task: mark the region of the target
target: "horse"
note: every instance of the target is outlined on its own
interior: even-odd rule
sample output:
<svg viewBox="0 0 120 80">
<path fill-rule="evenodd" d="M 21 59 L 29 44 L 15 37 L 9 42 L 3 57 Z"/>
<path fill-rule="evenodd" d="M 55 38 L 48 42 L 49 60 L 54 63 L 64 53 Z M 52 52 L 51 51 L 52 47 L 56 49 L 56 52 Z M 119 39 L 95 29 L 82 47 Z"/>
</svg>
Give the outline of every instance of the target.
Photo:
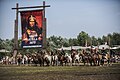
<svg viewBox="0 0 120 80">
<path fill-rule="evenodd" d="M 87 53 L 85 50 L 82 50 L 81 54 L 80 52 L 80 58 L 84 65 L 85 66 L 87 62 L 87 64 L 88 66 L 90 62 L 91 65 L 91 57 L 88 51 Z"/>
<path fill-rule="evenodd" d="M 107 53 L 106 52 L 105 59 L 108 65 L 111 65 L 112 62 L 111 61 L 112 58 L 109 53 Z"/>
<path fill-rule="evenodd" d="M 58 62 L 60 66 L 63 66 L 64 62 L 66 66 L 67 64 L 67 58 L 66 54 L 63 50 L 60 52 L 58 52 Z"/>
<path fill-rule="evenodd" d="M 49 52 L 45 52 L 44 57 L 44 63 L 45 61 L 47 65 L 45 66 L 50 66 L 52 58 Z"/>
<path fill-rule="evenodd" d="M 20 65 L 22 61 L 22 57 L 21 53 L 18 53 L 17 58 L 17 63 L 20 67 Z"/>
<path fill-rule="evenodd" d="M 58 56 L 54 54 L 54 55 L 51 56 L 52 60 L 51 59 L 51 63 L 54 67 L 54 65 L 58 66 Z"/>
<path fill-rule="evenodd" d="M 72 65 L 75 65 L 73 64 L 77 65 L 78 64 L 79 66 L 80 59 L 79 55 L 80 56 L 77 52 L 78 51 L 73 50 L 71 54 L 72 61 Z"/>
<path fill-rule="evenodd" d="M 63 66 L 63 63 L 67 64 L 65 63 L 67 63 L 66 60 L 65 56 L 61 54 L 58 55 L 58 60 L 60 64 L 60 66 Z"/>
<path fill-rule="evenodd" d="M 66 53 L 65 54 L 64 58 L 65 62 L 65 65 L 72 65 L 72 59 L 70 54 Z"/>
<path fill-rule="evenodd" d="M 82 57 L 82 61 L 84 64 L 84 66 L 87 62 L 88 64 L 88 57 L 83 54 L 80 54 L 81 59 Z"/>
<path fill-rule="evenodd" d="M 93 59 L 94 66 L 99 66 L 100 61 L 100 57 L 99 53 L 93 53 L 92 57 Z"/>
<path fill-rule="evenodd" d="M 23 55 L 22 62 L 22 64 L 27 64 L 28 58 L 26 55 Z"/>
<path fill-rule="evenodd" d="M 35 65 L 33 66 L 37 66 L 38 62 L 38 58 L 37 54 L 33 53 L 32 56 L 32 63 Z"/>
<path fill-rule="evenodd" d="M 37 66 L 38 63 L 40 66 L 44 66 L 44 54 L 41 50 L 40 52 L 35 53 L 31 55 L 31 58 L 30 62 L 31 60 L 35 67 L 36 66 Z M 28 59 L 29 61 L 29 58 Z"/>
<path fill-rule="evenodd" d="M 40 66 L 44 66 L 44 56 L 43 52 L 38 53 L 40 52 L 37 53 L 38 62 Z"/>
</svg>

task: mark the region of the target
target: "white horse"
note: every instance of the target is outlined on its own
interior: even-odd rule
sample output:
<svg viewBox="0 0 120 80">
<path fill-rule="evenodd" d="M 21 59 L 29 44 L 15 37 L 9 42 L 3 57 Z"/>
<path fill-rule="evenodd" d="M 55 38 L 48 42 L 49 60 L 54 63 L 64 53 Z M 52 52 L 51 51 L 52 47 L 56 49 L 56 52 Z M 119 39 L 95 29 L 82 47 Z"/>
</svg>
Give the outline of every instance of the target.
<svg viewBox="0 0 120 80">
<path fill-rule="evenodd" d="M 47 66 L 50 66 L 51 61 L 52 57 L 46 53 L 45 52 L 44 59 L 45 63 L 46 61 Z"/>
<path fill-rule="evenodd" d="M 28 58 L 25 54 L 22 59 L 22 64 L 27 64 L 28 60 Z"/>
<path fill-rule="evenodd" d="M 65 53 L 65 57 L 66 59 L 67 65 L 72 65 L 72 60 L 71 55 L 70 55 L 67 53 Z"/>
<path fill-rule="evenodd" d="M 67 59 L 68 66 L 69 64 L 71 67 L 72 63 L 72 60 L 71 55 L 69 55 L 66 57 Z"/>
<path fill-rule="evenodd" d="M 76 65 L 79 64 L 80 60 L 79 54 L 76 54 L 75 56 L 74 63 L 75 61 L 75 65 Z M 76 64 L 76 63 L 77 63 L 78 64 Z"/>
<path fill-rule="evenodd" d="M 54 65 L 58 66 L 58 56 L 56 55 L 52 55 L 52 59 L 51 63 L 54 67 Z"/>
</svg>

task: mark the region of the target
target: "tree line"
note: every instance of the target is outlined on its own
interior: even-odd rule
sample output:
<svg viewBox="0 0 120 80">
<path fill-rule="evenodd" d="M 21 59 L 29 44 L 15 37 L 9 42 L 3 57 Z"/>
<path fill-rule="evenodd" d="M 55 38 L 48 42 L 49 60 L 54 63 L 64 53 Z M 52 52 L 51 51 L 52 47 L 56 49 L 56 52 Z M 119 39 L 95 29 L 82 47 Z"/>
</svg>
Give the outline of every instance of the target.
<svg viewBox="0 0 120 80">
<path fill-rule="evenodd" d="M 116 45 L 120 45 L 120 33 L 117 33 L 115 32 L 111 34 L 109 34 L 106 36 L 102 35 L 104 36 L 96 38 L 95 36 L 91 36 L 87 33 L 83 31 L 81 31 L 77 36 L 76 38 L 72 38 L 66 39 L 68 38 L 62 38 L 60 35 L 59 37 L 52 35 L 54 36 L 52 36 L 47 39 L 49 41 L 47 41 L 49 46 L 55 48 L 53 47 L 57 47 L 66 46 L 64 47 L 73 46 L 89 46 L 94 45 L 95 46 L 105 44 L 105 42 L 112 47 L 112 46 Z"/>
<path fill-rule="evenodd" d="M 54 36 L 56 35 L 51 36 L 48 38 L 47 39 L 47 48 L 53 49 L 55 48 L 59 48 L 63 46 L 67 47 L 70 46 L 91 46 L 91 45 L 95 46 L 104 44 L 105 42 L 112 47 L 115 45 L 120 45 L 120 33 L 117 33 L 115 32 L 111 34 L 109 34 L 106 36 L 104 35 L 101 37 L 96 38 L 95 36 L 91 36 L 87 33 L 83 31 L 81 31 L 77 36 L 76 38 L 69 38 L 69 39 L 61 37 L 62 36 Z M 10 39 L 2 40 L 4 39 L 0 39 L 0 49 L 5 49 L 11 51 L 13 50 L 14 44 L 14 39 L 8 40 Z M 19 49 L 21 49 L 21 41 L 23 40 L 19 39 L 18 42 Z M 30 51 L 29 49 L 28 52 Z"/>
</svg>

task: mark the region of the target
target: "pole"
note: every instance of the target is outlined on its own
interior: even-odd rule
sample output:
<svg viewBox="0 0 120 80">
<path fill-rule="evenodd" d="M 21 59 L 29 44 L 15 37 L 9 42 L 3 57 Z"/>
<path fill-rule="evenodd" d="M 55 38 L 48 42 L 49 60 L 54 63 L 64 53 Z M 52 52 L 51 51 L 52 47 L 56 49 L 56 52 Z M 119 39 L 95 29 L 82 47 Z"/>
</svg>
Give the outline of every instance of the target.
<svg viewBox="0 0 120 80">
<path fill-rule="evenodd" d="M 111 46 L 110 41 L 110 36 L 109 38 L 109 43 L 108 41 L 109 45 L 109 55 L 110 53 L 110 44 Z"/>
<path fill-rule="evenodd" d="M 16 5 L 17 10 L 16 8 L 16 14 L 15 27 L 15 31 L 14 35 L 15 43 L 14 41 L 15 45 L 14 49 L 16 49 L 17 51 L 18 47 L 18 2 Z"/>
<path fill-rule="evenodd" d="M 45 17 L 45 1 L 43 1 L 43 5 L 44 15 L 44 19 Z"/>
<path fill-rule="evenodd" d="M 45 1 L 43 1 L 43 48 L 46 49 L 46 24 L 45 11 Z"/>
<path fill-rule="evenodd" d="M 14 28 L 15 26 L 14 30 L 15 28 L 14 33 L 14 49 L 13 54 L 14 62 L 15 64 L 15 58 L 18 51 L 18 2 L 16 5 L 16 17 L 15 24 Z"/>
</svg>

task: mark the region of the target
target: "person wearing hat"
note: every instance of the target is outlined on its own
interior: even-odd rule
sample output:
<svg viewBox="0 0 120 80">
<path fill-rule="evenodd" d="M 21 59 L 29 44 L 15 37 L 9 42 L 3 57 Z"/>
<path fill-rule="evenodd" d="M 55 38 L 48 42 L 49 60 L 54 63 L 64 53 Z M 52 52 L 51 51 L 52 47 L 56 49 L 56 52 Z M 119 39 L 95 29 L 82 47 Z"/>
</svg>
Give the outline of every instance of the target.
<svg viewBox="0 0 120 80">
<path fill-rule="evenodd" d="M 39 28 L 37 23 L 36 20 L 35 16 L 31 15 L 28 17 L 28 21 L 27 24 L 28 22 L 25 33 L 23 34 L 23 38 L 22 38 L 24 42 L 24 44 L 28 45 L 27 44 L 29 45 L 40 44 L 42 39 L 42 28 Z"/>
</svg>

